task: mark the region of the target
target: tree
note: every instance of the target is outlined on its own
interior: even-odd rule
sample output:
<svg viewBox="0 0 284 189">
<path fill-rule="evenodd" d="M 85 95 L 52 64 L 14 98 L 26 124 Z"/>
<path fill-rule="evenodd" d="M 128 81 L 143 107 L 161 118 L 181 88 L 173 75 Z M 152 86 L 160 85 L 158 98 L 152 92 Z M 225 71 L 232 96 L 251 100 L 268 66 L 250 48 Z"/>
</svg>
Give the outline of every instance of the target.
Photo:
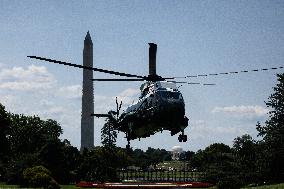
<svg viewBox="0 0 284 189">
<path fill-rule="evenodd" d="M 8 138 L 8 133 L 10 126 L 10 121 L 9 116 L 5 109 L 5 108 L 1 103 L 0 105 L 0 181 L 3 181 L 6 173 L 5 172 L 6 166 L 7 168 L 7 163 L 9 159 L 10 149 Z"/>
<path fill-rule="evenodd" d="M 258 182 L 259 175 L 258 174 L 257 163 L 259 158 L 258 153 L 258 149 L 258 144 L 250 135 L 246 134 L 242 136 L 235 138 L 233 144 L 233 148 L 235 156 L 236 162 L 238 165 L 240 169 L 240 173 L 239 174 L 243 183 L 248 183 L 246 184 L 254 183 Z"/>
<path fill-rule="evenodd" d="M 145 152 L 144 151 L 140 149 L 136 149 L 134 150 L 130 149 L 129 151 L 128 149 L 128 152 L 131 156 L 133 160 L 132 165 L 134 165 L 138 167 L 142 167 L 140 168 L 145 169 L 152 163 L 149 163 L 149 159 Z"/>
<path fill-rule="evenodd" d="M 101 182 L 110 181 L 117 181 L 118 179 L 116 169 L 117 171 L 118 165 L 118 159 L 115 155 L 115 153 L 107 148 L 103 147 L 97 147 L 90 151 L 85 151 L 84 153 L 78 169 L 78 177 L 80 180 L 91 181 L 97 181 Z"/>
<path fill-rule="evenodd" d="M 192 166 L 203 170 L 206 169 L 214 164 L 221 164 L 223 159 L 225 159 L 232 154 L 232 151 L 230 147 L 222 143 L 214 143 L 205 148 L 205 150 L 198 150 L 195 154 L 191 159 L 191 162 L 190 162 Z"/>
<path fill-rule="evenodd" d="M 16 114 L 10 114 L 11 124 L 8 135 L 8 139 L 14 158 L 24 153 L 35 153 L 40 151 L 43 146 L 52 140 L 59 140 L 60 133 L 62 135 L 62 130 L 59 124 L 55 121 L 50 119 L 45 121 L 36 116 L 28 116 Z"/>
<path fill-rule="evenodd" d="M 116 144 L 114 143 L 116 143 L 117 135 L 117 131 L 115 129 L 113 121 L 110 120 L 112 119 L 106 119 L 106 122 L 103 127 L 101 131 L 101 139 L 103 146 L 107 147 L 108 148 L 114 148 Z"/>
<path fill-rule="evenodd" d="M 243 135 L 243 136 L 235 138 L 233 142 L 233 149 L 235 153 L 238 157 L 237 157 L 240 162 L 241 162 L 242 166 L 248 170 L 253 170 L 255 169 L 255 165 L 257 149 L 257 145 L 255 140 L 253 140 L 251 136 L 247 134 Z"/>
<path fill-rule="evenodd" d="M 154 167 L 159 163 L 167 160 L 171 160 L 171 153 L 163 149 L 156 149 L 149 147 L 148 148 L 145 153 L 146 158 L 148 166 L 151 165 L 155 166 Z"/>
<path fill-rule="evenodd" d="M 269 118 L 263 126 L 258 123 L 257 128 L 259 135 L 263 137 L 263 150 L 265 151 L 266 161 L 263 169 L 267 169 L 265 176 L 268 179 L 273 182 L 284 182 L 284 160 L 283 162 L 284 156 L 284 74 L 277 74 L 277 78 L 278 82 L 275 88 L 273 88 L 274 92 L 268 99 L 268 102 L 266 102 L 267 107 L 273 109 L 269 113 Z"/>
<path fill-rule="evenodd" d="M 191 166 L 196 168 L 200 171 L 204 171 L 206 173 L 206 177 L 205 180 L 220 185 L 220 188 L 222 188 L 222 184 L 227 182 L 229 180 L 235 180 L 234 184 L 239 187 L 239 179 L 237 174 L 239 170 L 232 153 L 232 149 L 228 146 L 222 143 L 215 143 L 205 148 L 205 150 L 198 150 L 195 154 L 191 159 L 190 162 Z"/>
<path fill-rule="evenodd" d="M 9 184 L 16 184 L 20 185 L 23 184 L 23 170 L 27 168 L 36 166 L 41 164 L 41 160 L 39 158 L 37 153 L 24 153 L 19 156 L 15 157 L 14 157 L 8 161 L 6 169 L 7 169 L 7 175 L 6 182 Z"/>
<path fill-rule="evenodd" d="M 45 145 L 44 145 L 40 151 L 39 155 L 39 159 L 41 159 L 42 163 L 45 167 L 51 171 L 52 175 L 55 179 L 57 181 L 61 184 L 67 184 L 74 183 L 76 180 L 76 170 L 79 164 L 80 158 L 80 154 L 77 148 L 71 146 L 69 141 L 65 140 L 62 142 L 58 140 L 52 140 Z"/>
<path fill-rule="evenodd" d="M 66 168 L 67 176 L 65 182 L 66 183 L 70 184 L 71 183 L 75 183 L 77 180 L 77 170 L 80 163 L 81 157 L 81 155 L 78 149 L 69 144 L 71 143 L 65 139 L 62 143 L 63 143 L 63 151 L 64 157 L 63 155 L 64 161 L 64 165 Z"/>
<path fill-rule="evenodd" d="M 6 167 L 7 170 L 6 179 L 7 182 L 15 184 L 19 184 L 23 181 L 23 177 L 22 173 L 24 169 L 35 166 L 39 165 L 43 162 L 39 155 L 42 148 L 48 144 L 52 141 L 59 141 L 59 137 L 62 132 L 60 125 L 54 120 L 42 120 L 37 116 L 29 116 L 14 114 L 9 113 L 10 125 L 6 133 L 6 137 L 8 142 L 9 150 L 9 160 Z"/>
<path fill-rule="evenodd" d="M 191 159 L 195 154 L 195 152 L 191 151 L 187 151 L 183 152 L 180 156 L 180 159 L 184 161 L 190 161 Z"/>
<path fill-rule="evenodd" d="M 131 157 L 129 153 L 130 151 L 129 149 L 121 148 L 117 148 L 116 153 L 118 165 L 118 168 L 126 168 L 128 166 L 133 165 L 135 161 L 133 157 Z"/>
</svg>

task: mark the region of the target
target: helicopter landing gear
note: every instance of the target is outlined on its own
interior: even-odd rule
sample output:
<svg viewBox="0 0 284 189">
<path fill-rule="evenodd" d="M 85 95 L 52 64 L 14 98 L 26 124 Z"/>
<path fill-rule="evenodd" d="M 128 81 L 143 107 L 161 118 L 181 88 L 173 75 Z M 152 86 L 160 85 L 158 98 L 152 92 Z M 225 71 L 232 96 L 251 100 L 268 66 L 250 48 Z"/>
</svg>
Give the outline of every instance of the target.
<svg viewBox="0 0 284 189">
<path fill-rule="evenodd" d="M 130 150 L 130 140 L 128 138 L 127 141 L 128 142 L 126 146 L 126 150 Z"/>
<path fill-rule="evenodd" d="M 130 145 L 128 143 L 126 146 L 126 150 L 129 150 L 130 149 Z"/>
<path fill-rule="evenodd" d="M 183 131 L 181 135 L 180 134 L 178 138 L 179 142 L 186 142 L 187 140 L 187 136 L 186 134 L 185 136 Z"/>
</svg>

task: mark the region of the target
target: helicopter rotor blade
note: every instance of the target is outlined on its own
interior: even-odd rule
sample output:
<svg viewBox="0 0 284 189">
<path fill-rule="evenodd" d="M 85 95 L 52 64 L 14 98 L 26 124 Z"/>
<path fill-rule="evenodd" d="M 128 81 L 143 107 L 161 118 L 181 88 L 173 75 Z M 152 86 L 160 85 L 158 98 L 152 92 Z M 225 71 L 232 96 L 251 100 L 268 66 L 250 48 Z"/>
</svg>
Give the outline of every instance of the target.
<svg viewBox="0 0 284 189">
<path fill-rule="evenodd" d="M 230 75 L 242 73 L 256 72 L 265 71 L 272 70 L 283 69 L 284 67 L 282 66 L 278 67 L 274 67 L 268 68 L 257 69 L 247 70 L 235 71 L 225 72 L 215 73 L 205 74 L 191 75 L 185 76 L 186 78 L 199 77 L 215 76 L 222 75 Z M 177 78 L 185 78 L 183 77 L 174 77 Z"/>
<path fill-rule="evenodd" d="M 202 83 L 194 82 L 190 82 L 186 84 L 193 85 L 198 85 L 211 86 L 212 86 L 217 84 L 209 83 Z"/>
<path fill-rule="evenodd" d="M 203 85 L 206 86 L 215 85 L 217 84 L 211 83 L 206 83 L 192 82 L 178 81 L 168 81 L 166 82 L 172 83 L 181 84 L 196 85 Z"/>
<path fill-rule="evenodd" d="M 174 77 L 171 79 L 187 79 L 187 76 L 182 76 L 180 77 Z"/>
<path fill-rule="evenodd" d="M 208 86 L 212 86 L 217 84 L 209 83 L 203 83 L 203 85 Z"/>
<path fill-rule="evenodd" d="M 122 73 L 124 72 L 119 72 L 103 69 L 92 67 L 85 66 L 81 65 L 75 64 L 70 63 L 56 60 L 46 58 L 35 56 L 26 56 L 33 59 L 36 59 L 41 60 L 54 63 L 61 64 L 69 66 L 74 67 L 85 69 L 91 70 L 99 72 L 111 74 L 116 75 L 129 77 L 133 77 L 140 78 L 145 80 L 148 78 L 145 76 L 141 76 L 132 74 Z"/>
<path fill-rule="evenodd" d="M 166 82 L 179 84 L 186 83 L 187 83 L 189 82 L 181 81 L 166 81 Z"/>
<path fill-rule="evenodd" d="M 142 79 L 136 78 L 138 79 L 92 79 L 92 81 L 143 81 L 146 79 Z"/>
<path fill-rule="evenodd" d="M 110 117 L 110 115 L 108 114 L 91 114 L 91 116 L 94 116 L 99 118 L 102 117 Z"/>
</svg>

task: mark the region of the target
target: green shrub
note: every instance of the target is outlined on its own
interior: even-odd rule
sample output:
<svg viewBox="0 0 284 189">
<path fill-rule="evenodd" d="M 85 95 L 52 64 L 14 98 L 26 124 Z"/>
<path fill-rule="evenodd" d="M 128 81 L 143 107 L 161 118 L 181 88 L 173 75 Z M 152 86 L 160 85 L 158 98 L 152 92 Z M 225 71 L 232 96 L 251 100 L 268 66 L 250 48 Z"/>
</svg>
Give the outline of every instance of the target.
<svg viewBox="0 0 284 189">
<path fill-rule="evenodd" d="M 36 166 L 34 167 L 25 169 L 23 172 L 23 176 L 26 184 L 28 187 L 41 187 L 51 189 L 56 189 L 60 188 L 59 184 L 52 178 L 51 173 L 49 170 L 42 166 Z"/>
<path fill-rule="evenodd" d="M 240 180 L 238 176 L 228 176 L 223 178 L 218 181 L 217 186 L 220 189 L 240 189 L 243 184 L 241 180 Z"/>
<path fill-rule="evenodd" d="M 48 189 L 60 189 L 60 185 L 53 179 L 49 182 L 49 184 L 47 188 Z"/>
</svg>

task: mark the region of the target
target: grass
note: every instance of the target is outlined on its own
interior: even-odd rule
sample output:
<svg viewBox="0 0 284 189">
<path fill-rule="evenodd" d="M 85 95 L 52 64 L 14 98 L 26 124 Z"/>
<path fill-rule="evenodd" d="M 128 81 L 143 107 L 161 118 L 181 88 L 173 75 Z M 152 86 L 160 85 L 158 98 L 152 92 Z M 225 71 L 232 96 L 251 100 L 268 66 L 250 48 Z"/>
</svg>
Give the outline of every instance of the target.
<svg viewBox="0 0 284 189">
<path fill-rule="evenodd" d="M 188 165 L 188 162 L 178 161 L 165 161 L 161 163 L 160 163 L 155 167 L 159 168 L 168 169 L 169 167 L 173 168 L 177 170 L 179 170 L 183 168 Z"/>
<path fill-rule="evenodd" d="M 247 187 L 241 189 L 284 189 L 284 183 L 280 184 L 272 185 L 259 186 L 255 187 Z M 74 185 L 62 185 L 62 189 L 80 189 Z M 217 189 L 217 188 L 215 185 L 214 187 L 210 187 L 209 189 Z M 1 185 L 0 187 L 1 189 Z"/>
<path fill-rule="evenodd" d="M 280 183 L 282 184 L 271 185 L 267 185 L 254 187 L 245 187 L 245 189 L 284 189 L 284 183 Z"/>
<path fill-rule="evenodd" d="M 0 189 L 18 189 L 21 188 L 17 185 L 9 185 L 2 183 L 0 183 Z M 79 189 L 81 188 L 74 186 L 76 185 L 60 185 L 62 189 Z"/>
<path fill-rule="evenodd" d="M 253 187 L 247 187 L 241 189 L 284 189 L 284 183 L 280 183 L 282 184 L 270 185 L 261 186 Z M 0 184 L 0 189 L 12 189 L 19 188 L 19 186 L 17 185 L 8 185 L 1 183 Z M 61 185 L 61 188 L 64 189 L 80 189 L 74 185 Z M 215 185 L 214 187 L 210 187 L 209 189 L 217 189 L 217 188 Z"/>
<path fill-rule="evenodd" d="M 19 188 L 19 186 L 17 185 L 7 185 L 3 183 L 0 183 L 0 189 L 6 189 L 15 188 Z"/>
<path fill-rule="evenodd" d="M 241 189 L 284 189 L 284 183 L 280 183 L 282 184 L 270 185 L 259 186 L 253 187 L 245 187 Z M 210 187 L 209 189 L 217 189 L 217 188 L 215 185 L 214 187 Z"/>
<path fill-rule="evenodd" d="M 61 188 L 64 189 L 81 189 L 78 187 L 76 187 L 76 185 L 61 185 Z"/>
</svg>

